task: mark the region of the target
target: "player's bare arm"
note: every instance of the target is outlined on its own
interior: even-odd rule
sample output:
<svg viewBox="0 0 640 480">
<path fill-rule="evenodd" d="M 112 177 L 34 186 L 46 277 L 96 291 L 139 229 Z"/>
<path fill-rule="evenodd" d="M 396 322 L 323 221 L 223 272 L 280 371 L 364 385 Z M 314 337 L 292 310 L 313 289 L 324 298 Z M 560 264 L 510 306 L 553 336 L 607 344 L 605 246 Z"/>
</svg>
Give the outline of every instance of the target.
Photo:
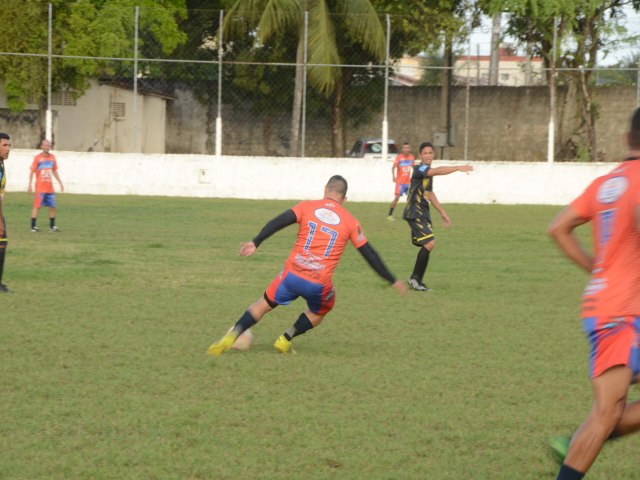
<svg viewBox="0 0 640 480">
<path fill-rule="evenodd" d="M 395 182 L 396 182 L 397 177 L 396 174 L 396 170 L 397 168 L 395 164 L 392 167 L 391 171 L 392 175 L 392 181 Z"/>
<path fill-rule="evenodd" d="M 592 271 L 594 262 L 593 256 L 585 250 L 573 232 L 579 226 L 585 224 L 588 220 L 581 217 L 569 206 L 559 213 L 551 223 L 548 229 L 548 233 L 563 253 L 583 269 L 589 273 Z"/>
<path fill-rule="evenodd" d="M 60 187 L 60 191 L 63 192 L 64 192 L 64 187 L 62 182 L 57 171 L 55 170 L 53 170 L 53 174 L 55 178 L 58 182 Z"/>
<path fill-rule="evenodd" d="M 429 169 L 426 175 L 429 176 L 437 176 L 448 175 L 452 173 L 461 172 L 468 173 L 473 171 L 474 167 L 468 164 L 461 166 L 442 166 L 436 167 Z"/>
<path fill-rule="evenodd" d="M 451 226 L 451 222 L 450 218 L 440 203 L 435 192 L 431 192 L 429 200 L 433 206 L 440 214 L 443 221 L 445 227 Z"/>
<path fill-rule="evenodd" d="M 0 197 L 0 239 L 5 238 L 5 228 L 3 210 L 3 200 L 1 194 Z"/>
<path fill-rule="evenodd" d="M 33 187 L 32 187 L 34 175 L 35 175 L 35 172 L 31 171 L 30 173 L 28 185 L 28 193 L 32 193 L 33 191 Z"/>
</svg>

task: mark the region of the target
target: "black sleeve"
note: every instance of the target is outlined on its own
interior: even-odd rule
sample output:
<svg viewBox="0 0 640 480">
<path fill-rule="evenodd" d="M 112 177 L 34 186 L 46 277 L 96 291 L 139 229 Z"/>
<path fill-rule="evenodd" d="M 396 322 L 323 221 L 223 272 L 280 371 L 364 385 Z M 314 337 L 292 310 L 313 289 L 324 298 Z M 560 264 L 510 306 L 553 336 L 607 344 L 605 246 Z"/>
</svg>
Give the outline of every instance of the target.
<svg viewBox="0 0 640 480">
<path fill-rule="evenodd" d="M 297 222 L 297 218 L 292 209 L 289 209 L 268 222 L 253 240 L 253 242 L 257 247 L 265 240 L 280 230 Z"/>
<path fill-rule="evenodd" d="M 373 269 L 383 278 L 391 283 L 395 283 L 396 279 L 393 275 L 387 268 L 383 262 L 381 258 L 374 248 L 367 242 L 358 249 L 358 250 Z"/>
</svg>

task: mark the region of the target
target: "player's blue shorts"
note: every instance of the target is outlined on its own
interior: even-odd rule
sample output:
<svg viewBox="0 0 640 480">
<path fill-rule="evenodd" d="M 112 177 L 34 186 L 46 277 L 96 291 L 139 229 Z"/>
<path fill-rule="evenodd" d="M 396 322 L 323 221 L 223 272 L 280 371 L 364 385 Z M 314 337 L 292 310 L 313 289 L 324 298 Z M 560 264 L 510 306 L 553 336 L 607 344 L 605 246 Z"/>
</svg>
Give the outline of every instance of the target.
<svg viewBox="0 0 640 480">
<path fill-rule="evenodd" d="M 55 208 L 56 206 L 55 197 L 55 193 L 35 193 L 34 207 L 37 208 L 44 207 L 48 207 Z"/>
<path fill-rule="evenodd" d="M 329 312 L 333 307 L 335 303 L 335 289 L 331 283 L 327 284 L 315 283 L 300 277 L 285 270 L 278 274 L 267 288 L 264 295 L 268 303 L 273 307 L 280 305 L 287 305 L 299 297 L 303 297 L 307 302 L 309 308 L 314 314 L 323 315 Z"/>
<path fill-rule="evenodd" d="M 640 317 L 623 316 L 607 319 L 606 321 L 601 318 L 595 317 L 583 319 L 583 327 L 591 347 L 589 366 L 590 378 L 596 378 L 609 369 L 616 366 L 628 366 L 632 371 L 634 377 L 640 374 Z"/>
<path fill-rule="evenodd" d="M 407 194 L 409 190 L 410 185 L 408 184 L 403 184 L 397 183 L 395 189 L 395 195 L 402 196 Z"/>
</svg>

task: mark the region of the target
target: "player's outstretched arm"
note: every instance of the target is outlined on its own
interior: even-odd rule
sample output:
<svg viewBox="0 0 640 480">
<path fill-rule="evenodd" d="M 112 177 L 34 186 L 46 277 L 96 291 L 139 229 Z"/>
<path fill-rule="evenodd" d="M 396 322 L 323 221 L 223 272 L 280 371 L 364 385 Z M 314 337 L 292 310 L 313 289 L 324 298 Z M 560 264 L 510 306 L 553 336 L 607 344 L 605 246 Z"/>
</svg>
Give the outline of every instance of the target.
<svg viewBox="0 0 640 480">
<path fill-rule="evenodd" d="M 381 277 L 391 283 L 394 288 L 403 294 L 407 292 L 407 288 L 405 284 L 399 280 L 396 279 L 394 275 L 390 272 L 375 249 L 367 242 L 365 244 L 358 248 L 358 250 L 369 264 L 376 272 Z"/>
<path fill-rule="evenodd" d="M 582 224 L 587 223 L 588 219 L 582 218 L 571 207 L 567 207 L 557 215 L 548 228 L 548 233 L 563 253 L 585 270 L 590 273 L 593 269 L 593 258 L 582 246 L 572 231 Z"/>
<path fill-rule="evenodd" d="M 269 221 L 252 241 L 241 244 L 240 253 L 241 256 L 251 256 L 264 240 L 265 240 L 280 230 L 298 221 L 296 215 L 292 209 L 285 210 L 286 211 Z"/>
<path fill-rule="evenodd" d="M 457 172 L 461 172 L 468 173 L 473 171 L 474 167 L 468 164 L 467 165 L 457 166 L 442 166 L 431 168 L 428 171 L 426 175 L 429 176 L 437 176 L 446 175 Z"/>
</svg>

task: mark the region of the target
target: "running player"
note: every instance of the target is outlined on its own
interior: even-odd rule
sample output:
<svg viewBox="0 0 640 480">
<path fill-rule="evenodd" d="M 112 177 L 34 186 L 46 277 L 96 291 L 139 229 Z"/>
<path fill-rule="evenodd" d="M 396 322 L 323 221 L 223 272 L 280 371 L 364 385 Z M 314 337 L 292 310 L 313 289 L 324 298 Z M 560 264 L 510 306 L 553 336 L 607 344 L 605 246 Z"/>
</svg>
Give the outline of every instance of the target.
<svg viewBox="0 0 640 480">
<path fill-rule="evenodd" d="M 49 217 L 50 223 L 49 232 L 55 233 L 60 231 L 55 223 L 56 219 L 56 207 L 55 196 L 52 177 L 55 177 L 59 184 L 61 192 L 65 190 L 57 171 L 57 162 L 55 156 L 50 152 L 51 148 L 51 141 L 44 139 L 41 143 L 40 147 L 43 151 L 35 156 L 30 169 L 30 173 L 28 190 L 29 194 L 33 191 L 32 186 L 34 176 L 36 177 L 35 188 L 35 196 L 31 219 L 31 232 L 39 232 L 36 222 L 40 207 L 49 207 Z"/>
<path fill-rule="evenodd" d="M 394 162 L 391 170 L 392 174 L 392 181 L 395 182 L 395 196 L 390 207 L 387 219 L 390 221 L 394 221 L 393 212 L 401 196 L 407 194 L 411 181 L 411 173 L 415 162 L 415 158 L 411 152 L 411 148 L 409 142 L 404 142 L 401 153 L 398 154 Z"/>
<path fill-rule="evenodd" d="M 411 288 L 418 291 L 426 291 L 430 289 L 422 282 L 429 262 L 430 253 L 435 246 L 435 236 L 432 230 L 429 203 L 440 213 L 446 228 L 451 224 L 450 218 L 440 203 L 433 189 L 433 176 L 446 175 L 456 172 L 463 172 L 467 173 L 473 171 L 473 165 L 430 167 L 436 154 L 433 145 L 428 142 L 423 142 L 420 146 L 419 152 L 421 163 L 414 167 L 411 179 L 411 186 L 403 217 L 410 225 L 413 245 L 420 247 L 412 274 L 408 281 Z"/>
<path fill-rule="evenodd" d="M 391 274 L 366 238 L 358 222 L 342 205 L 346 199 L 347 183 L 343 177 L 336 175 L 328 180 L 322 200 L 304 201 L 271 220 L 252 241 L 241 244 L 240 256 L 252 256 L 262 242 L 278 231 L 295 223 L 299 224 L 296 242 L 285 264 L 283 271 L 278 274 L 260 298 L 250 306 L 226 335 L 209 347 L 208 354 L 218 356 L 230 349 L 238 336 L 256 324 L 267 313 L 279 305 L 288 305 L 301 295 L 307 302 L 308 308 L 287 331 L 276 340 L 273 347 L 281 353 L 290 353 L 292 339 L 317 326 L 332 309 L 335 302 L 335 292 L 332 282 L 332 275 L 348 242 L 353 244 L 378 274 L 402 293 L 406 293 L 406 286 Z"/>
<path fill-rule="evenodd" d="M 550 444 L 557 459 L 562 463 L 557 480 L 581 480 L 593 463 L 606 440 L 628 434 L 640 429 L 640 401 L 627 403 L 628 386 L 637 380 L 640 372 L 640 108 L 634 113 L 627 139 L 629 150 L 627 158 L 608 174 L 597 179 L 576 199 L 555 218 L 549 228 L 549 233 L 562 251 L 574 262 L 592 276 L 583 294 L 582 305 L 583 328 L 591 344 L 590 369 L 594 398 L 593 406 L 588 416 L 572 438 L 554 438 Z M 574 233 L 574 228 L 591 221 L 593 233 L 594 255 L 584 250 Z"/>
<path fill-rule="evenodd" d="M 6 183 L 6 177 L 4 161 L 7 160 L 10 152 L 10 138 L 8 134 L 4 133 L 0 133 L 0 293 L 11 293 L 11 290 L 4 284 L 2 282 L 6 252 L 8 243 L 7 236 L 6 219 L 4 218 L 3 205 L 3 200 Z"/>
</svg>

